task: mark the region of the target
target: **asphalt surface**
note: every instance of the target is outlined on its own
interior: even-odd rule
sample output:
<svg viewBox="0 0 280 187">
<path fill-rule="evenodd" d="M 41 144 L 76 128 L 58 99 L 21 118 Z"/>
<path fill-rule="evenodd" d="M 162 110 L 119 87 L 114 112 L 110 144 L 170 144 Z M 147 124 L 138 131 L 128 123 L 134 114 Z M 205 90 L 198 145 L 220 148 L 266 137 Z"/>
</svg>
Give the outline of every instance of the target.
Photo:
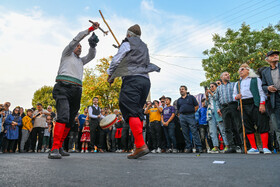
<svg viewBox="0 0 280 187">
<path fill-rule="evenodd" d="M 181 153 L 175 154 L 151 154 L 136 160 L 128 160 L 125 153 L 72 153 L 70 157 L 64 157 L 60 160 L 51 160 L 47 158 L 47 153 L 24 153 L 22 154 L 0 154 L 0 186 L 123 186 L 206 186 L 280 186 L 280 154 L 265 155 L 223 154 L 200 154 L 202 155 Z M 225 161 L 225 164 L 214 164 L 213 161 Z"/>
</svg>

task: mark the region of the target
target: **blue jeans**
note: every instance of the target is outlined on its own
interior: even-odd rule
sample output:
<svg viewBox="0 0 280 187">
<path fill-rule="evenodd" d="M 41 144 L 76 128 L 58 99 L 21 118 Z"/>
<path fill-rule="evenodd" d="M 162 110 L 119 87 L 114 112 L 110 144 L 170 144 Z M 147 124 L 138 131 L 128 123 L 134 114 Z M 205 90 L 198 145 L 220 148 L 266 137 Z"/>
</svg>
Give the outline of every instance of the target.
<svg viewBox="0 0 280 187">
<path fill-rule="evenodd" d="M 229 145 L 227 139 L 225 132 L 225 128 L 223 122 L 218 122 L 215 117 L 214 113 L 212 113 L 212 118 L 209 122 L 209 127 L 210 135 L 212 140 L 213 146 L 218 147 L 219 145 L 218 139 L 218 135 L 217 126 L 219 127 L 220 131 L 221 134 L 225 145 Z"/>
<path fill-rule="evenodd" d="M 173 149 L 177 149 L 176 143 L 175 130 L 175 124 L 174 122 L 170 122 L 168 126 L 163 126 L 164 132 L 167 142 L 167 147 L 168 149 L 172 148 L 171 146 L 171 142 L 173 146 Z"/>
<path fill-rule="evenodd" d="M 179 118 L 183 134 L 185 141 L 186 147 L 184 148 L 189 149 L 193 148 L 192 147 L 192 144 L 189 135 L 189 130 L 191 131 L 193 138 L 193 140 L 195 144 L 197 149 L 202 149 L 202 145 L 201 143 L 199 134 L 198 129 L 196 125 L 195 114 L 180 114 Z"/>
</svg>

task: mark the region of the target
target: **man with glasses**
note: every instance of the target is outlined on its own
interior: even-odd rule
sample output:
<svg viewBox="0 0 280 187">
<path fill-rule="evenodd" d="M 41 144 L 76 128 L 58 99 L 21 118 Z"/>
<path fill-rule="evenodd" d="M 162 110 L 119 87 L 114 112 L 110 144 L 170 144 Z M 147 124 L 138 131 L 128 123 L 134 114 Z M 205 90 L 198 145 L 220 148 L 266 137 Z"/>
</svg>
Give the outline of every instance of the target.
<svg viewBox="0 0 280 187">
<path fill-rule="evenodd" d="M 250 143 L 251 147 L 247 154 L 259 154 L 259 150 L 257 148 L 255 138 L 255 125 L 257 126 L 257 130 L 260 134 L 262 142 L 264 154 L 271 154 L 271 152 L 268 148 L 268 142 L 269 120 L 267 115 L 265 112 L 265 102 L 266 96 L 262 88 L 262 84 L 261 79 L 257 78 L 256 74 L 250 73 L 253 74 L 249 76 L 250 71 L 252 71 L 247 64 L 242 64 L 239 70 L 240 82 L 235 83 L 234 89 L 233 98 L 237 101 L 241 99 L 243 106 L 243 116 L 246 135 Z"/>
<path fill-rule="evenodd" d="M 222 85 L 218 86 L 217 91 L 214 97 L 217 105 L 217 111 L 220 116 L 222 116 L 224 124 L 225 129 L 225 133 L 229 144 L 229 148 L 224 152 L 227 153 L 236 153 L 236 145 L 241 146 L 242 144 L 242 140 L 241 142 L 240 136 L 242 137 L 241 123 L 240 114 L 238 110 L 238 103 L 232 98 L 235 83 L 231 82 L 230 81 L 230 76 L 228 72 L 223 72 L 221 75 Z"/>
<path fill-rule="evenodd" d="M 277 124 L 277 127 L 273 127 L 276 129 L 276 133 L 279 144 L 280 144 L 280 74 L 279 51 L 271 51 L 267 53 L 266 57 L 266 61 L 269 63 L 270 67 L 265 68 L 262 72 L 262 87 L 265 93 L 267 93 L 270 98 L 269 99 L 271 105 L 272 111 L 272 115 L 275 115 Z"/>
</svg>

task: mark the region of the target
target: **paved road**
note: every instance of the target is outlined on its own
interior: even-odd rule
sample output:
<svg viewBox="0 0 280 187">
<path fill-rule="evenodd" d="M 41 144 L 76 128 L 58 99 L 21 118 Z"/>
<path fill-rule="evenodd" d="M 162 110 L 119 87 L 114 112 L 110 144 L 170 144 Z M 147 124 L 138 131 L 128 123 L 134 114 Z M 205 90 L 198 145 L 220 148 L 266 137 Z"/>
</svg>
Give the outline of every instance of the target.
<svg viewBox="0 0 280 187">
<path fill-rule="evenodd" d="M 195 154 L 151 154 L 137 160 L 130 160 L 126 159 L 126 154 L 118 153 L 86 153 L 74 153 L 69 157 L 58 160 L 49 160 L 46 153 L 27 153 L 23 154 L 0 154 L 0 186 L 123 186 L 207 186 L 280 186 L 280 154 L 266 155 L 217 154 L 202 154 L 198 156 Z M 213 164 L 213 161 L 225 161 L 225 164 Z"/>
</svg>

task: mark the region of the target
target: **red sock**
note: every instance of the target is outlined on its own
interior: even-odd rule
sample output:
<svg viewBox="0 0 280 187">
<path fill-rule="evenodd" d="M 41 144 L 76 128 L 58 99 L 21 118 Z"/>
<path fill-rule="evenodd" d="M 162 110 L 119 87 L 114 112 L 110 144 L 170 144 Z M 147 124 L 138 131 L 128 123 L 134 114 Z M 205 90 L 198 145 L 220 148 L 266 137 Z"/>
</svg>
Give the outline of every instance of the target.
<svg viewBox="0 0 280 187">
<path fill-rule="evenodd" d="M 85 150 L 84 146 L 83 148 L 82 146 L 82 150 Z"/>
<path fill-rule="evenodd" d="M 143 121 L 142 123 L 139 117 L 130 117 L 129 120 L 129 125 L 133 134 L 135 141 L 136 148 L 140 148 L 141 147 L 145 144 L 143 136 Z"/>
<path fill-rule="evenodd" d="M 262 133 L 260 134 L 263 146 L 263 148 L 268 148 L 268 132 L 264 133 Z"/>
<path fill-rule="evenodd" d="M 51 151 L 53 151 L 55 149 L 59 149 L 60 147 L 61 138 L 62 138 L 64 131 L 65 127 L 65 123 L 62 123 L 56 122 L 54 129 L 53 140 L 53 145 Z"/>
<path fill-rule="evenodd" d="M 88 147 L 85 147 L 85 150 L 88 150 Z"/>
<path fill-rule="evenodd" d="M 65 127 L 62 138 L 61 137 L 60 146 L 59 148 L 61 148 L 64 141 L 68 134 L 70 130 L 70 128 L 66 127 Z"/>
<path fill-rule="evenodd" d="M 255 141 L 255 137 L 254 133 L 250 133 L 252 134 L 247 134 L 247 136 L 251 145 L 252 148 L 257 149 L 256 142 Z"/>
</svg>

